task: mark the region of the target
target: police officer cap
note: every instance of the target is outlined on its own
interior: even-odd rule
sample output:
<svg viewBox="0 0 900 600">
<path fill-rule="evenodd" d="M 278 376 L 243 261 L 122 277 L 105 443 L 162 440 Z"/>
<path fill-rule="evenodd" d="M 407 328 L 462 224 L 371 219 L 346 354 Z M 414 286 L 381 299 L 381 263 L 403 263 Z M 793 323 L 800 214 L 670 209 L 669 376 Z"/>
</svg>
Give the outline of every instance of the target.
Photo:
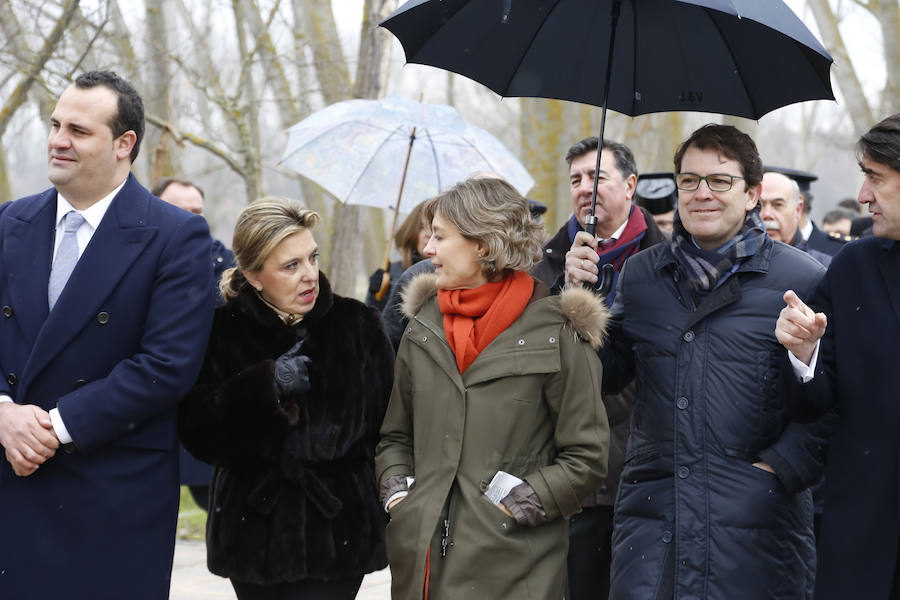
<svg viewBox="0 0 900 600">
<path fill-rule="evenodd" d="M 533 219 L 539 219 L 541 215 L 545 213 L 549 208 L 544 204 L 535 200 L 527 199 L 529 207 L 530 212 Z"/>
<path fill-rule="evenodd" d="M 661 214 L 673 210 L 677 203 L 677 191 L 673 172 L 654 172 L 640 175 L 637 181 L 635 193 L 638 205 L 643 207 L 652 214 Z"/>
<path fill-rule="evenodd" d="M 818 179 L 817 175 L 801 170 L 791 168 L 772 166 L 763 166 L 764 172 L 769 172 L 780 173 L 797 182 L 800 193 L 806 193 L 810 191 L 810 183 Z"/>
</svg>

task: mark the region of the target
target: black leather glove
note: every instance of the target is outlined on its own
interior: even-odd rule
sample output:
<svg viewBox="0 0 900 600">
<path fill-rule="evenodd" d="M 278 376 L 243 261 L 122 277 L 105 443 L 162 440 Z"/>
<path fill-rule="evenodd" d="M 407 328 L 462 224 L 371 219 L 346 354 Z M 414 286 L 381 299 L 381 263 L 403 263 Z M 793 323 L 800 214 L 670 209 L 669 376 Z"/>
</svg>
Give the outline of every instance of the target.
<svg viewBox="0 0 900 600">
<path fill-rule="evenodd" d="M 368 289 L 369 293 L 373 295 L 380 290 L 382 284 L 383 276 L 385 272 L 383 269 L 379 268 L 370 276 L 369 288 Z"/>
<path fill-rule="evenodd" d="M 285 353 L 275 359 L 274 368 L 275 383 L 281 398 L 296 394 L 301 394 L 310 390 L 308 366 L 310 358 L 302 353 L 303 340 L 300 340 Z"/>
</svg>

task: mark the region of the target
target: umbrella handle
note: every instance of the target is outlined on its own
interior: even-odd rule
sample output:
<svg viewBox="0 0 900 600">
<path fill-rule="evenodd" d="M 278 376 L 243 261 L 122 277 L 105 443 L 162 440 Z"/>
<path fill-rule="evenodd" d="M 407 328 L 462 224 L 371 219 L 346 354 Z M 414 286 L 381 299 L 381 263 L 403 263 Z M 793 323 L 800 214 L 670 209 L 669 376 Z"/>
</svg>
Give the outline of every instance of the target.
<svg viewBox="0 0 900 600">
<path fill-rule="evenodd" d="M 384 264 L 383 268 L 384 272 L 381 286 L 374 296 L 377 301 L 381 301 L 386 295 L 390 287 L 390 279 L 389 268 L 390 264 L 389 259 L 390 255 L 391 239 L 393 237 L 399 212 L 399 208 L 407 174 L 411 154 L 415 140 L 416 127 L 413 127 L 409 140 L 408 150 L 405 161 L 400 185 L 391 226 L 391 230 L 385 254 Z"/>
<path fill-rule="evenodd" d="M 612 289 L 613 282 L 615 277 L 615 270 L 612 264 L 606 262 L 601 269 L 601 279 L 600 284 L 597 289 L 598 293 L 605 298 L 607 297 Z"/>
<path fill-rule="evenodd" d="M 383 275 L 381 285 L 379 289 L 374 296 L 376 301 L 382 301 L 387 294 L 390 288 L 391 281 L 391 277 L 389 271 L 385 268 Z"/>
</svg>

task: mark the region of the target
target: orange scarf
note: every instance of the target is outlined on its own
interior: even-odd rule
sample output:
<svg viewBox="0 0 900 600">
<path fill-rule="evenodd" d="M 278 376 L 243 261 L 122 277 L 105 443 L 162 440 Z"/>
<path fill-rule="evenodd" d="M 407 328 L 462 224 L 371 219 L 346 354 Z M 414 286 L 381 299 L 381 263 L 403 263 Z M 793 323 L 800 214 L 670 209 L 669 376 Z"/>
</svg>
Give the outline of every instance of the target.
<svg viewBox="0 0 900 600">
<path fill-rule="evenodd" d="M 461 374 L 493 340 L 519 317 L 527 305 L 533 293 L 533 281 L 527 273 L 518 271 L 498 282 L 484 284 L 474 289 L 438 290 L 439 307 L 443 316 L 443 325 L 447 340 L 456 358 L 458 368 Z"/>
</svg>

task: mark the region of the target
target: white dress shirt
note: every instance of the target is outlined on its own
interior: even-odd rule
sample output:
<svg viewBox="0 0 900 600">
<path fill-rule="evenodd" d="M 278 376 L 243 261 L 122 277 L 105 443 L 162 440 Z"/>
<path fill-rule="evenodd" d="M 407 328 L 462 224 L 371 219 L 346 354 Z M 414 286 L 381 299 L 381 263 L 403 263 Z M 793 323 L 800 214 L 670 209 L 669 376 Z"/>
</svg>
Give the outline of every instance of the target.
<svg viewBox="0 0 900 600">
<path fill-rule="evenodd" d="M 624 230 L 627 225 L 629 220 L 627 218 L 618 229 L 608 238 L 597 238 L 598 243 L 604 243 L 618 240 L 621 236 Z"/>
<path fill-rule="evenodd" d="M 812 221 L 808 217 L 807 224 L 803 227 L 802 227 L 800 231 L 801 235 L 805 241 L 808 241 L 811 234 L 813 230 L 813 225 Z"/>
<path fill-rule="evenodd" d="M 76 237 L 78 245 L 78 257 L 80 258 L 107 211 L 112 201 L 125 184 L 125 180 L 106 196 L 83 211 L 78 211 L 64 198 L 62 194 L 58 192 L 56 219 L 56 232 L 52 257 L 55 257 L 58 248 L 65 233 L 64 222 L 65 215 L 74 210 L 82 215 L 85 220 L 76 232 Z M 50 418 L 57 437 L 62 445 L 73 441 L 60 416 L 57 407 L 49 411 Z M 0 395 L 0 402 L 12 402 L 12 398 L 7 395 Z"/>
</svg>

